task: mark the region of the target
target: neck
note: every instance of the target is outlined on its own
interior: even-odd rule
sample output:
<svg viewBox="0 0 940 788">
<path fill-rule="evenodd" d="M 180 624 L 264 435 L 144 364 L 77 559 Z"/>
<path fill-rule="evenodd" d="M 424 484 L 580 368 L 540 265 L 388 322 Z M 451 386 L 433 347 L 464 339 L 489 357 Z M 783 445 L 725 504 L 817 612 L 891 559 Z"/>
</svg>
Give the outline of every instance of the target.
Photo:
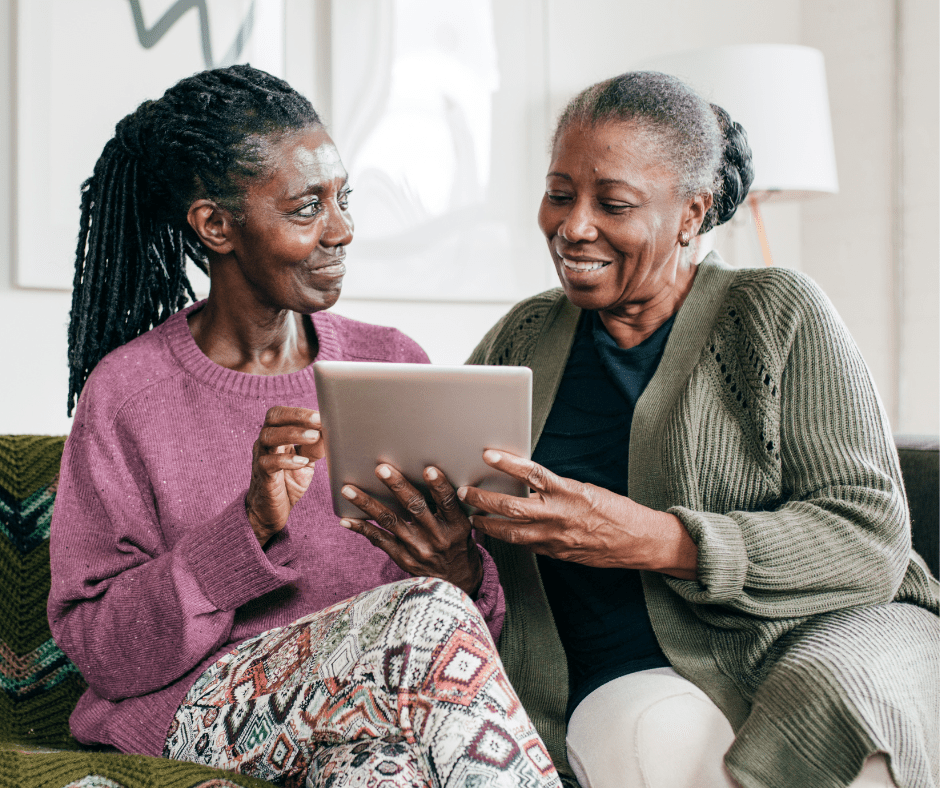
<svg viewBox="0 0 940 788">
<path fill-rule="evenodd" d="M 692 287 L 698 266 L 689 262 L 676 267 L 674 278 L 664 286 L 658 288 L 652 297 L 618 305 L 616 309 L 599 311 L 599 315 L 606 329 L 620 347 L 625 349 L 637 346 L 650 336 L 681 308 Z"/>
<path fill-rule="evenodd" d="M 318 346 L 312 323 L 307 316 L 291 311 L 266 308 L 259 304 L 244 304 L 242 299 L 228 299 L 219 295 L 218 290 L 211 288 L 205 307 L 189 315 L 189 327 L 196 343 L 205 355 L 218 365 L 237 371 L 250 374 L 271 375 L 287 374 L 307 367 L 316 357 Z"/>
</svg>

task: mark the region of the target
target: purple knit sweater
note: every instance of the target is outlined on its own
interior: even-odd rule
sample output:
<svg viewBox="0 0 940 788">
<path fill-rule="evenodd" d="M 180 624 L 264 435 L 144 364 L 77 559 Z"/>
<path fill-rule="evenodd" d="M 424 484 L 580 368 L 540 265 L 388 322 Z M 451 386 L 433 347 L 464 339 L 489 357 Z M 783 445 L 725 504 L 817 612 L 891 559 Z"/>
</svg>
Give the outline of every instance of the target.
<svg viewBox="0 0 940 788">
<path fill-rule="evenodd" d="M 279 376 L 248 375 L 218 366 L 202 353 L 190 334 L 185 316 L 202 305 L 196 303 L 158 327 L 112 352 L 96 366 L 82 393 L 64 455 L 51 529 L 52 586 L 47 610 L 54 638 L 90 684 L 70 718 L 72 731 L 80 742 L 109 744 L 125 751 L 160 756 L 174 713 L 199 674 L 239 642 L 361 592 L 407 576 L 386 554 L 357 534 L 342 528 L 332 510 L 325 463 L 318 464 L 310 488 L 292 511 L 287 527 L 261 548 L 249 524 L 243 503 L 250 479 L 252 448 L 268 408 L 276 404 L 317 409 L 312 367 Z M 319 342 L 318 359 L 428 362 L 422 348 L 395 329 L 366 325 L 324 311 L 311 316 Z M 496 639 L 506 610 L 494 563 L 484 551 L 484 579 L 477 604 Z"/>
</svg>

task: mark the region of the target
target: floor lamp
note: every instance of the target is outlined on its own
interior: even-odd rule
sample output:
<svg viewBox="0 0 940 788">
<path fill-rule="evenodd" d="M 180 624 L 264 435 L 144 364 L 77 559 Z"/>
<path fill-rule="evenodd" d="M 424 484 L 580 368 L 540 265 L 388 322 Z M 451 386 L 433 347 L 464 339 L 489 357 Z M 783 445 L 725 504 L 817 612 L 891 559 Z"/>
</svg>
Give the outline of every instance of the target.
<svg viewBox="0 0 940 788">
<path fill-rule="evenodd" d="M 765 264 L 772 265 L 770 248 L 759 206 L 767 200 L 801 199 L 813 195 L 838 192 L 838 184 L 823 54 L 816 49 L 795 45 L 724 45 L 645 59 L 638 67 L 673 74 L 693 85 L 706 99 L 721 106 L 745 128 L 753 152 L 755 175 L 748 200 L 758 235 Z"/>
</svg>

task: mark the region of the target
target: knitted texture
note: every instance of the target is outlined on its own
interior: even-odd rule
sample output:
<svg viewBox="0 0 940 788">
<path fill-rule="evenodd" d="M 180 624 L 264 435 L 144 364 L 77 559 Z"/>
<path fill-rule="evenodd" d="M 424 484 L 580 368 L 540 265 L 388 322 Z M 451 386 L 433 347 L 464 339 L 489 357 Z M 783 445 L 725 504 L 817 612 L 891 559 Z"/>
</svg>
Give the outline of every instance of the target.
<svg viewBox="0 0 940 788">
<path fill-rule="evenodd" d="M 26 436 L 0 436 L 0 691 L 0 740 L 41 746 L 72 747 L 77 746 L 68 729 L 68 716 L 86 686 L 75 667 L 52 640 L 45 612 L 50 585 L 48 537 L 60 460 L 65 439 L 61 437 Z"/>
<path fill-rule="evenodd" d="M 643 572 L 647 604 L 657 637 L 672 665 L 712 697 L 735 727 L 738 737 L 725 760 L 743 786 L 847 786 L 869 753 L 886 751 L 900 787 L 938 784 L 938 626 L 936 586 L 911 548 L 909 523 L 897 459 L 886 417 L 860 354 L 824 294 L 804 276 L 784 269 L 731 270 L 714 254 L 701 263 L 691 292 L 679 311 L 662 362 L 634 412 L 629 461 L 631 497 L 649 507 L 677 514 L 699 547 L 696 582 Z M 563 701 L 567 683 L 564 658 L 531 554 L 517 547 L 490 543 L 507 597 L 507 617 L 499 647 L 508 672 L 557 763 L 564 758 Z M 486 336 L 469 363 L 523 364 L 533 369 L 533 445 L 539 438 L 570 349 L 579 312 L 558 289 L 519 304 Z"/>
<path fill-rule="evenodd" d="M 34 753 L 0 749 L 0 788 L 270 788 L 270 783 L 254 778 L 221 771 L 204 766 L 152 757 L 111 753 L 85 753 L 73 752 L 51 753 Z"/>
<path fill-rule="evenodd" d="M 45 614 L 50 585 L 48 537 L 65 437 L 0 435 L 0 691 L 0 788 L 105 788 L 221 788 L 262 786 L 268 783 L 239 776 L 228 777 L 214 769 L 151 758 L 92 752 L 54 752 L 49 749 L 74 750 L 81 748 L 69 731 L 68 717 L 86 686 L 78 671 L 53 641 Z"/>
</svg>

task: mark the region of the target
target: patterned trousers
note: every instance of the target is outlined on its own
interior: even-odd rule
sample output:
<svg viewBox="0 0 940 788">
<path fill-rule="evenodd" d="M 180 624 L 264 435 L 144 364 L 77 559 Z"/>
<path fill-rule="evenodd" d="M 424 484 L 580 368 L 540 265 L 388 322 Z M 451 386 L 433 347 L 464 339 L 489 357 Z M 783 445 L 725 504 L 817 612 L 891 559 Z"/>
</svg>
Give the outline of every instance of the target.
<svg viewBox="0 0 940 788">
<path fill-rule="evenodd" d="M 560 787 L 559 778 L 544 746 L 509 683 L 484 620 L 467 596 L 447 582 L 428 578 L 415 578 L 377 588 L 249 640 L 203 672 L 178 709 L 165 744 L 164 757 L 196 762 L 255 776 L 282 786 L 316 788 L 409 788 Z"/>
</svg>

